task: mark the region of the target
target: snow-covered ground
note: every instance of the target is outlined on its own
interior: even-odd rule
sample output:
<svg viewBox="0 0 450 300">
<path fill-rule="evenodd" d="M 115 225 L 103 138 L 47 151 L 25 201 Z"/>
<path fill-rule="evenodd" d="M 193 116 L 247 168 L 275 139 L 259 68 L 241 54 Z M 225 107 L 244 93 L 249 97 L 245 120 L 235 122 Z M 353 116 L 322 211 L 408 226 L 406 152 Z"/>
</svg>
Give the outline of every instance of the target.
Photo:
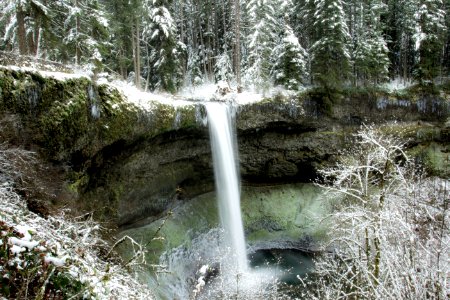
<svg viewBox="0 0 450 300">
<path fill-rule="evenodd" d="M 39 70 L 34 67 L 14 66 L 0 66 L 2 68 L 17 71 L 31 72 L 40 74 L 43 77 L 49 77 L 54 78 L 58 80 L 65 80 L 81 78 L 85 78 L 89 79 L 90 78 L 88 73 L 86 72 L 82 72 L 81 70 L 78 72 L 70 73 L 57 71 L 57 70 L 53 71 L 49 71 Z"/>
<path fill-rule="evenodd" d="M 396 78 L 382 85 L 383 88 L 390 92 L 394 92 L 408 88 L 414 85 L 414 81 L 410 80 L 405 80 L 400 78 Z"/>
<path fill-rule="evenodd" d="M 171 94 L 163 92 L 146 92 L 138 89 L 134 84 L 121 80 L 116 79 L 112 80 L 104 76 L 99 76 L 97 84 L 106 84 L 119 90 L 125 97 L 127 101 L 147 111 L 151 111 L 155 102 L 165 104 L 176 106 L 181 106 L 190 105 L 194 102 L 209 101 L 217 101 L 232 102 L 239 105 L 247 104 L 261 101 L 265 97 L 260 93 L 249 91 L 244 91 L 238 94 L 235 87 L 230 87 L 225 95 L 221 95 L 218 90 L 225 87 L 226 83 L 221 82 L 216 84 L 212 83 L 206 83 L 202 85 L 185 87 L 180 90 L 177 94 Z M 68 73 L 60 72 L 55 69 L 54 71 L 47 71 L 39 70 L 32 66 L 21 67 L 17 66 L 0 66 L 2 68 L 19 71 L 35 72 L 46 78 L 54 78 L 62 81 L 71 79 L 84 78 L 90 79 L 92 74 L 88 71 L 75 68 L 73 73 Z M 265 96 L 270 96 L 277 93 L 289 93 L 281 89 L 274 89 Z"/>
<path fill-rule="evenodd" d="M 111 86 L 116 88 L 126 96 L 126 100 L 146 110 L 152 110 L 152 101 L 175 106 L 175 107 L 179 106 L 192 105 L 193 102 L 217 101 L 230 102 L 241 105 L 262 101 L 263 97 L 261 94 L 255 92 L 245 91 L 238 94 L 234 88 L 230 87 L 228 92 L 223 95 L 218 90 L 225 87 L 223 83 L 207 83 L 202 85 L 185 87 L 180 90 L 177 94 L 172 94 L 161 92 L 145 92 L 138 89 L 134 85 L 121 80 L 115 80 L 111 82 L 102 81 Z"/>
<path fill-rule="evenodd" d="M 265 98 L 269 98 L 279 94 L 288 97 L 294 95 L 299 92 L 286 90 L 280 87 L 274 87 L 270 90 L 263 93 L 246 89 L 238 94 L 236 86 L 230 85 L 224 82 L 214 83 L 205 83 L 201 85 L 193 86 L 186 86 L 180 89 L 179 93 L 173 94 L 162 92 L 148 92 L 140 90 L 132 83 L 123 80 L 113 79 L 106 72 L 98 75 L 97 84 L 105 84 L 117 89 L 125 96 L 125 100 L 146 111 L 151 111 L 156 103 L 160 103 L 174 106 L 174 107 L 190 105 L 194 102 L 216 101 L 231 102 L 238 105 L 244 105 L 259 102 Z M 92 72 L 87 69 L 73 68 L 73 73 L 60 72 L 54 67 L 47 68 L 48 71 L 38 70 L 37 66 L 30 65 L 24 67 L 12 66 L 0 66 L 0 67 L 17 71 L 21 71 L 35 72 L 44 77 L 50 77 L 59 80 L 66 80 L 80 78 L 92 79 Z M 414 81 L 407 81 L 397 78 L 380 86 L 390 92 L 394 92 L 405 89 L 413 85 Z M 221 93 L 218 91 L 226 89 L 226 93 Z"/>
</svg>

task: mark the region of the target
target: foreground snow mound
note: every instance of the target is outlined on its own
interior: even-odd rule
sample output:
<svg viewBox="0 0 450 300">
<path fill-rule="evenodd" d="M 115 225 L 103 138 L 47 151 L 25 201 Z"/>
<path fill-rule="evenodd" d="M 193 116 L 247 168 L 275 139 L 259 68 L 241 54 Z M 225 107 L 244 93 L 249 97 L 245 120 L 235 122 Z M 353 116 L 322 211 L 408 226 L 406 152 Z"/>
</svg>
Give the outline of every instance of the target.
<svg viewBox="0 0 450 300">
<path fill-rule="evenodd" d="M 100 237 L 100 226 L 87 216 L 72 220 L 68 220 L 62 212 L 60 216 L 43 218 L 29 211 L 25 203 L 7 182 L 0 183 L 0 298 L 17 299 L 31 298 L 40 299 L 148 299 L 154 298 L 150 290 L 143 286 L 124 269 L 117 260 L 110 258 L 107 244 Z"/>
</svg>

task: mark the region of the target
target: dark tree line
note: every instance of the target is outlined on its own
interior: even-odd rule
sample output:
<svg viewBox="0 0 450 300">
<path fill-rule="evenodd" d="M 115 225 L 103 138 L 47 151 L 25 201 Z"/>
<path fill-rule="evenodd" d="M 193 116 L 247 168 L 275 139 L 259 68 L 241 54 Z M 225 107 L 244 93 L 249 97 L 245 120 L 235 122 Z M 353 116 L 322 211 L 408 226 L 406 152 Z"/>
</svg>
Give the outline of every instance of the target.
<svg viewBox="0 0 450 300">
<path fill-rule="evenodd" d="M 259 90 L 266 90 L 275 84 L 294 89 L 306 84 L 327 86 L 354 85 L 373 85 L 395 78 L 428 82 L 448 76 L 450 68 L 449 0 L 251 0 L 247 1 L 231 0 L 102 0 L 3 0 L 0 4 L 0 49 L 62 62 L 89 66 L 98 71 L 103 68 L 135 82 L 141 88 L 174 92 L 182 85 L 195 85 L 210 81 L 226 80 Z"/>
</svg>

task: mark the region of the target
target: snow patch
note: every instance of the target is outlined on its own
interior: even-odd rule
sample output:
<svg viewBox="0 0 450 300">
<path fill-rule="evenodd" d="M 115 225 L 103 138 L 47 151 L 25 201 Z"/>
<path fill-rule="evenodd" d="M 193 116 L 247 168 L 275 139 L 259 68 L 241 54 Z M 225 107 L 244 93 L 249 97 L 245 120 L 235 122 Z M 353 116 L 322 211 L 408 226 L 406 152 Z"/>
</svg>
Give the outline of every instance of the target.
<svg viewBox="0 0 450 300">
<path fill-rule="evenodd" d="M 47 255 L 46 257 L 45 255 L 44 261 L 49 264 L 52 264 L 58 267 L 61 267 L 65 265 L 67 258 L 66 256 L 65 256 L 61 258 L 51 256 Z"/>
<path fill-rule="evenodd" d="M 0 66 L 0 68 L 2 68 L 14 71 L 32 72 L 40 75 L 45 78 L 52 78 L 63 81 L 71 79 L 75 79 L 84 78 L 90 79 L 90 76 L 85 72 L 67 73 L 63 72 L 38 70 L 37 68 L 31 67 L 6 66 Z"/>
<path fill-rule="evenodd" d="M 212 83 L 205 83 L 205 84 L 193 86 L 189 86 L 185 87 L 179 92 L 179 96 L 183 97 L 183 98 L 202 101 L 206 101 L 211 99 L 215 92 L 217 88 L 216 84 Z"/>
<path fill-rule="evenodd" d="M 35 248 L 39 243 L 36 241 L 31 241 L 24 239 L 19 239 L 15 237 L 11 237 L 10 239 L 9 237 L 9 243 L 13 245 L 13 246 L 17 246 L 22 248 L 26 248 L 29 250 L 31 250 Z"/>
<path fill-rule="evenodd" d="M 155 106 L 155 102 L 163 104 L 167 104 L 171 105 L 175 107 L 182 106 L 192 105 L 192 102 L 182 100 L 177 97 L 167 93 L 155 93 L 145 92 L 140 90 L 133 85 L 120 80 L 116 80 L 108 84 L 117 89 L 126 97 L 126 101 L 144 110 L 148 111 L 152 111 Z"/>
<path fill-rule="evenodd" d="M 263 97 L 261 94 L 250 92 L 245 92 L 237 94 L 236 101 L 237 104 L 243 105 L 256 102 L 262 101 Z"/>
<path fill-rule="evenodd" d="M 21 253 L 22 252 L 26 251 L 26 248 L 18 246 L 19 245 L 13 245 L 10 249 L 11 253 L 15 255 L 17 255 Z"/>
<path fill-rule="evenodd" d="M 35 229 L 32 228 L 26 225 L 17 225 L 16 228 L 16 230 L 24 236 L 22 239 L 22 240 L 26 241 L 30 241 L 31 239 L 31 233 L 35 233 Z"/>
<path fill-rule="evenodd" d="M 399 78 L 395 78 L 389 82 L 384 84 L 382 87 L 386 89 L 390 92 L 394 92 L 396 91 L 405 89 L 412 86 L 415 83 L 411 80 Z"/>
</svg>

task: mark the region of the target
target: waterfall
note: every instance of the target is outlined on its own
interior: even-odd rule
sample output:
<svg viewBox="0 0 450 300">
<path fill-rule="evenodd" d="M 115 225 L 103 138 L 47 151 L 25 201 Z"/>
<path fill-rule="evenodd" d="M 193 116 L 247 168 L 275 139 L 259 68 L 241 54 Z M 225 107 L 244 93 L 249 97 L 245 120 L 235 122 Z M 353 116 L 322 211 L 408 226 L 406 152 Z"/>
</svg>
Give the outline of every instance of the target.
<svg viewBox="0 0 450 300">
<path fill-rule="evenodd" d="M 221 224 L 225 232 L 225 238 L 226 246 L 230 248 L 233 266 L 239 272 L 245 271 L 248 267 L 244 234 L 240 206 L 240 193 L 236 155 L 237 151 L 235 145 L 232 127 L 230 107 L 223 103 L 218 103 L 212 102 L 206 104 L 212 152 L 214 167 L 215 181 L 219 207 L 219 212 Z"/>
</svg>

